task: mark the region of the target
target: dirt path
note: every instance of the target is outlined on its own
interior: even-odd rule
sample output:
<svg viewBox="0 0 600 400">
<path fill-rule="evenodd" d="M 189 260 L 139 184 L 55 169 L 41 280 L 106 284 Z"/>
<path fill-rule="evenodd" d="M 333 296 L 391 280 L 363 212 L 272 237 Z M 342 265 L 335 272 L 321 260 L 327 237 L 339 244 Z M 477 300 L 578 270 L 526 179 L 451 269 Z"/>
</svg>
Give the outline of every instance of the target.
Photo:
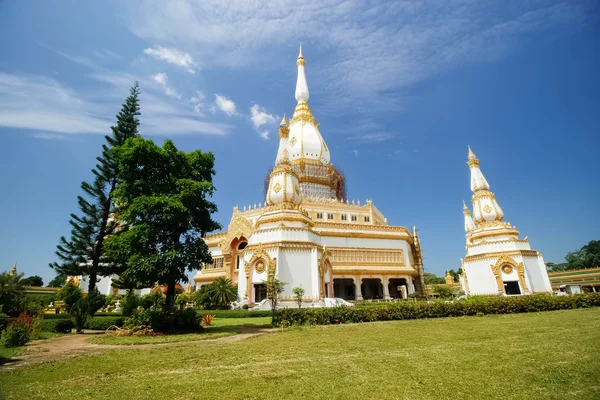
<svg viewBox="0 0 600 400">
<path fill-rule="evenodd" d="M 96 354 L 107 349 L 137 349 L 153 347 L 164 347 L 183 346 L 193 343 L 203 342 L 210 343 L 231 343 L 250 338 L 256 336 L 277 331 L 277 329 L 269 328 L 270 329 L 245 327 L 237 331 L 235 335 L 212 339 L 206 339 L 195 341 L 133 345 L 116 345 L 94 344 L 87 341 L 92 335 L 104 334 L 104 331 L 84 331 L 84 334 L 77 335 L 75 334 L 42 340 L 33 341 L 26 345 L 26 349 L 24 354 L 15 356 L 0 366 L 0 373 L 9 370 L 28 365 L 35 365 L 50 362 L 59 361 L 68 358 L 86 355 Z"/>
</svg>

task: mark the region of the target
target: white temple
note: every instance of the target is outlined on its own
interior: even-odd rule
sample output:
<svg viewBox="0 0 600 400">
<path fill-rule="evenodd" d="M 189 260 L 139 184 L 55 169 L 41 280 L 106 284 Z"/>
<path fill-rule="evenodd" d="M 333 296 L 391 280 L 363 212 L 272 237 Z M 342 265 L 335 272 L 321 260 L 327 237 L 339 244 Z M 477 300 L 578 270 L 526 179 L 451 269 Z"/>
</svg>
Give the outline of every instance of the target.
<svg viewBox="0 0 600 400">
<path fill-rule="evenodd" d="M 298 73 L 295 95 L 297 104 L 291 120 L 281 120 L 279 132 L 280 141 L 275 160 L 275 167 L 270 173 L 265 202 L 234 210 L 227 232 L 212 234 L 204 238 L 212 254 L 213 262 L 202 267 L 194 277 L 197 287 L 211 282 L 220 277 L 225 277 L 238 284 L 239 301 L 248 304 L 261 303 L 266 297 L 266 282 L 268 278 L 275 278 L 287 284 L 281 299 L 286 307 L 295 305 L 292 288 L 301 287 L 305 290 L 305 302 L 322 304 L 325 297 L 340 297 L 346 299 L 385 299 L 407 297 L 410 293 L 423 293 L 421 248 L 415 227 L 412 232 L 401 226 L 389 226 L 386 219 L 370 200 L 363 204 L 345 199 L 344 178 L 331 163 L 329 150 L 308 104 L 309 93 L 305 72 L 305 61 L 301 48 L 297 61 Z"/>
<path fill-rule="evenodd" d="M 463 212 L 465 220 L 466 242 L 466 256 L 462 263 L 461 286 L 467 295 L 517 295 L 537 293 L 552 293 L 551 286 L 542 255 L 530 247 L 528 238 L 518 239 L 519 232 L 509 223 L 503 221 L 504 214 L 480 169 L 478 159 L 469 147 L 468 162 L 471 172 L 471 184 L 473 217 L 467 206 L 463 202 Z"/>
</svg>

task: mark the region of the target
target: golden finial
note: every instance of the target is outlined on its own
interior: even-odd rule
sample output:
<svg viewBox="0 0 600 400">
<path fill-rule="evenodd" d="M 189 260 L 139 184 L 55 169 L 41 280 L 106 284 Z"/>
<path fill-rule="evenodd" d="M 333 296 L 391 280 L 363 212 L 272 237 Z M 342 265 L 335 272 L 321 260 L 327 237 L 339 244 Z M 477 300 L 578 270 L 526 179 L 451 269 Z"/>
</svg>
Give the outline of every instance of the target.
<svg viewBox="0 0 600 400">
<path fill-rule="evenodd" d="M 286 120 L 285 113 L 280 124 L 279 132 L 278 133 L 280 138 L 288 138 L 289 134 L 288 121 Z"/>
<path fill-rule="evenodd" d="M 479 166 L 479 161 L 474 153 L 470 147 L 470 144 L 468 147 L 468 160 L 467 165 L 468 163 L 469 167 Z"/>
<path fill-rule="evenodd" d="M 286 117 L 284 112 L 284 115 L 280 123 L 280 126 L 286 126 L 287 124 L 287 122 Z"/>
<path fill-rule="evenodd" d="M 470 211 L 463 199 L 463 214 L 466 216 L 470 215 Z"/>
<path fill-rule="evenodd" d="M 300 65 L 304 66 L 305 64 L 305 60 L 302 53 L 302 46 L 300 43 L 300 48 L 298 57 L 297 61 L 297 65 L 300 66 Z"/>
<path fill-rule="evenodd" d="M 10 272 L 10 276 L 16 276 L 17 274 L 17 264 L 15 263 Z"/>
</svg>

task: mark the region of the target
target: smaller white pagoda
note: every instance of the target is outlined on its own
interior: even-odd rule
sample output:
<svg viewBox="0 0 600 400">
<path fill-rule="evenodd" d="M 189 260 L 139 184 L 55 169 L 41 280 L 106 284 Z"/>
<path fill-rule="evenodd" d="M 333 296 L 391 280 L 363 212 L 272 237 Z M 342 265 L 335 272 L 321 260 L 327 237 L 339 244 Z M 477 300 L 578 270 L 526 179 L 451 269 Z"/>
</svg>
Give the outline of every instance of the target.
<svg viewBox="0 0 600 400">
<path fill-rule="evenodd" d="M 463 201 L 463 212 L 465 220 L 466 242 L 466 256 L 462 263 L 461 286 L 467 295 L 525 295 L 535 293 L 552 293 L 551 286 L 542 255 L 530 247 L 528 238 L 518 239 L 519 232 L 508 222 L 503 222 L 504 214 L 479 167 L 479 161 L 469 146 L 468 153 L 468 162 L 471 172 L 472 207 L 473 215 Z"/>
</svg>

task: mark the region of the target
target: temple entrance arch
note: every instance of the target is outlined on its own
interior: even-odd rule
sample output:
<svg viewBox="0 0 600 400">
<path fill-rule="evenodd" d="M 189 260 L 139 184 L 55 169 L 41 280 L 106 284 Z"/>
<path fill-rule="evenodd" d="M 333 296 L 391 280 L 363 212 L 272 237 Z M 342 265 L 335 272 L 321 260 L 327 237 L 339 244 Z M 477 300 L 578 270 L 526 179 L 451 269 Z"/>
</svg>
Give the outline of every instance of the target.
<svg viewBox="0 0 600 400">
<path fill-rule="evenodd" d="M 258 247 L 254 252 L 248 263 L 245 263 L 244 267 L 244 271 L 246 275 L 246 289 L 244 299 L 248 300 L 251 303 L 262 301 L 266 298 L 266 286 L 265 281 L 274 279 L 276 270 L 277 259 L 270 257 L 263 247 Z M 265 279 L 260 282 L 254 282 L 253 278 L 255 274 L 263 275 L 266 271 Z"/>
<path fill-rule="evenodd" d="M 503 253 L 498 259 L 495 264 L 490 265 L 493 273 L 496 279 L 499 294 L 510 295 L 520 295 L 528 291 L 525 279 L 525 271 L 523 262 L 518 263 L 513 259 Z"/>
</svg>

